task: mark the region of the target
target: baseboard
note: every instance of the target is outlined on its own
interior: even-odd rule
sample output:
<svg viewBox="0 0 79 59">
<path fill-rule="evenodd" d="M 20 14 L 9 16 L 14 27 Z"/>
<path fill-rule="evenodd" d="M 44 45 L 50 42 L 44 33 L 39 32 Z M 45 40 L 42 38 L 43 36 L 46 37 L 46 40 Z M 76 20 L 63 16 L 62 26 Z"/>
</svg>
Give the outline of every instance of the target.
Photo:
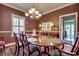
<svg viewBox="0 0 79 59">
<path fill-rule="evenodd" d="M 6 47 L 10 46 L 15 45 L 15 42 L 13 42 L 11 43 L 5 44 L 5 48 Z"/>
</svg>

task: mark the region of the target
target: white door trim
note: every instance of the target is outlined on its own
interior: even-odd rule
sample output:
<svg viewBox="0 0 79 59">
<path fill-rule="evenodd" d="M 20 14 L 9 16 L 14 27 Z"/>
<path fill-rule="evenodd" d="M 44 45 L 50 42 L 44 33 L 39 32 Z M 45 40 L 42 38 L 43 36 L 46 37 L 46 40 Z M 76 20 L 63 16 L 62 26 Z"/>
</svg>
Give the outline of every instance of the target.
<svg viewBox="0 0 79 59">
<path fill-rule="evenodd" d="M 73 13 L 62 15 L 59 16 L 59 37 L 61 40 L 61 23 L 63 25 L 61 22 L 63 21 L 63 17 L 74 15 L 76 16 L 75 20 L 76 18 L 76 38 L 77 36 L 78 30 L 77 26 L 78 20 L 78 14 L 79 13 L 75 12 Z"/>
</svg>

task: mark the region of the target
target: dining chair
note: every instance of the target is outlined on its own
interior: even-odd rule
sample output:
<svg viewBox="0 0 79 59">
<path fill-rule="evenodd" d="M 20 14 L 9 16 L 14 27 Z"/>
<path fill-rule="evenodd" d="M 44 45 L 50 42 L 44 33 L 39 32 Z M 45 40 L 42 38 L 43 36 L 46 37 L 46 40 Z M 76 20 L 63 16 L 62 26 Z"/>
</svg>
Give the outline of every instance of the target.
<svg viewBox="0 0 79 59">
<path fill-rule="evenodd" d="M 64 53 L 68 55 L 74 56 L 75 55 L 79 55 L 76 53 L 79 53 L 78 50 L 79 52 L 79 38 L 77 37 L 74 43 L 74 45 L 70 45 L 66 43 L 62 43 L 62 45 L 60 46 L 55 46 L 55 48 L 56 48 L 60 51 L 58 52 L 62 52 L 60 54 L 61 56 L 63 52 Z"/>
<path fill-rule="evenodd" d="M 33 54 L 34 52 L 38 52 L 38 55 L 40 55 L 40 51 L 38 47 L 37 46 L 32 44 L 28 42 L 27 37 L 25 34 L 21 33 L 20 35 L 21 39 L 21 41 L 23 48 L 23 55 L 29 56 Z"/>
<path fill-rule="evenodd" d="M 15 44 L 15 51 L 14 55 L 17 56 L 19 55 L 20 49 L 22 46 L 20 43 L 20 38 L 19 36 L 18 38 L 16 33 L 12 33 L 14 34 Z"/>
<path fill-rule="evenodd" d="M 4 37 L 0 37 L 0 47 L 4 52 L 5 48 L 5 42 Z"/>
</svg>

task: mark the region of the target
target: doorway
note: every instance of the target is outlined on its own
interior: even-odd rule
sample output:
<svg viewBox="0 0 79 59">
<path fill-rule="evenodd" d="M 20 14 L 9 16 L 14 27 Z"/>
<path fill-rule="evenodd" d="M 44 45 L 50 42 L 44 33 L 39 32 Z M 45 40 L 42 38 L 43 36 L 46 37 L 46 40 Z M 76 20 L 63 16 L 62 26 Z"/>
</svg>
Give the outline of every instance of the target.
<svg viewBox="0 0 79 59">
<path fill-rule="evenodd" d="M 75 39 L 77 35 L 77 13 L 73 13 L 69 14 L 63 15 L 59 17 L 60 19 L 59 20 L 60 32 L 60 38 L 63 42 L 73 45 Z"/>
</svg>

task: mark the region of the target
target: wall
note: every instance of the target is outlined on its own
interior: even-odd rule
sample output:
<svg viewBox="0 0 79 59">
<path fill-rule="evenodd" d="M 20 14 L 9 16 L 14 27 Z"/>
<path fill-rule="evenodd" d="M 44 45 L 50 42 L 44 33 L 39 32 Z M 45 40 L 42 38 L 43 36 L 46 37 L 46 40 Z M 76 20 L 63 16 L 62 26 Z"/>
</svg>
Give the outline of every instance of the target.
<svg viewBox="0 0 79 59">
<path fill-rule="evenodd" d="M 76 12 L 78 12 L 79 14 L 79 4 L 74 4 L 69 6 L 68 6 L 64 8 L 57 10 L 47 14 L 43 15 L 40 20 L 39 23 L 40 24 L 44 22 L 53 22 L 58 29 L 57 31 L 59 31 L 59 16 L 62 15 L 71 13 Z M 53 29 L 52 27 L 52 31 L 56 31 Z M 79 28 L 78 26 L 78 30 L 79 32 Z M 79 18 L 78 17 L 78 19 L 79 19 Z M 78 25 L 79 25 L 79 24 L 78 23 Z M 39 29 L 40 29 L 40 28 L 39 27 Z"/>
<path fill-rule="evenodd" d="M 26 20 L 26 31 L 32 31 L 34 29 L 38 29 L 37 24 L 38 26 L 38 21 L 34 20 L 29 20 L 27 17 Z"/>
<path fill-rule="evenodd" d="M 25 18 L 24 12 L 19 11 L 15 9 L 5 6 L 1 4 L 0 5 L 0 37 L 4 37 L 5 41 L 6 41 L 6 45 L 8 43 L 14 42 L 14 40 L 11 36 L 11 27 L 12 23 L 11 14 L 16 14 L 17 15 L 24 16 Z M 26 17 L 25 23 L 26 31 L 32 30 L 32 29 L 36 27 L 36 21 L 29 21 L 28 17 L 27 19 Z M 30 24 L 31 24 L 31 25 L 30 26 Z"/>
<path fill-rule="evenodd" d="M 79 4 L 76 4 L 69 6 L 55 11 L 44 15 L 41 17 L 42 18 L 37 21 L 29 21 L 29 20 L 27 17 L 25 23 L 26 31 L 30 31 L 34 28 L 38 29 L 39 30 L 38 24 L 39 25 L 41 23 L 49 21 L 53 22 L 59 29 L 59 16 L 62 15 L 71 13 L 76 12 L 78 12 L 79 14 L 79 7 L 78 9 L 79 5 Z M 2 38 L 3 36 L 7 44 L 8 43 L 14 42 L 14 39 L 11 38 L 11 31 L 10 33 L 11 29 L 11 15 L 12 13 L 23 16 L 25 17 L 24 13 L 20 11 L 14 9 L 0 4 L 0 35 Z M 79 28 L 78 26 L 78 30 L 79 32 Z M 79 17 L 78 18 L 79 20 Z M 79 21 L 78 20 L 78 22 L 79 22 Z M 78 25 L 79 27 L 79 24 Z M 52 30 L 53 32 L 53 29 Z M 3 31 L 3 32 L 2 33 L 2 31 Z"/>
</svg>

